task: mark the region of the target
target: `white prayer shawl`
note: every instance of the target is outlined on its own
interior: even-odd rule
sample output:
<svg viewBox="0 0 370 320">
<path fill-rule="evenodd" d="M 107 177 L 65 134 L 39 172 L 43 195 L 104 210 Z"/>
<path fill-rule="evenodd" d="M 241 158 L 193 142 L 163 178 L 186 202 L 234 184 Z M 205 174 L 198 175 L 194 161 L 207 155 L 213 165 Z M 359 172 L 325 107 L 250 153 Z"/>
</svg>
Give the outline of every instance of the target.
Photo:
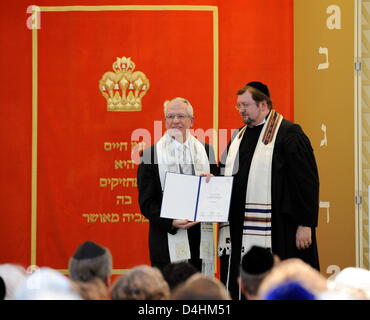
<svg viewBox="0 0 370 320">
<path fill-rule="evenodd" d="M 241 255 L 247 252 L 254 244 L 262 247 L 271 248 L 271 179 L 273 151 L 277 133 L 283 117 L 274 110 L 272 110 L 260 134 L 252 160 L 248 178 L 245 206 L 245 218 L 243 227 L 242 248 Z M 225 165 L 225 176 L 231 176 L 233 172 L 233 168 L 240 144 L 247 129 L 245 125 L 231 143 Z M 228 223 L 222 223 L 219 228 L 219 246 L 218 251 L 220 256 L 226 248 L 226 254 L 231 254 L 230 239 L 230 229 Z"/>
<path fill-rule="evenodd" d="M 166 133 L 156 144 L 156 150 L 158 162 L 158 167 L 162 190 L 164 190 L 165 178 L 166 172 L 177 173 L 181 173 L 178 148 L 183 146 L 178 142 Z M 201 223 L 200 259 L 202 259 L 202 272 L 210 276 L 214 277 L 214 251 L 213 228 L 212 223 Z M 197 140 L 194 136 L 188 134 L 187 139 L 184 145 L 190 149 L 190 159 L 191 163 L 185 163 L 194 166 L 195 175 L 199 175 L 202 173 L 210 173 L 210 166 L 208 157 L 204 145 Z M 175 235 L 167 233 L 169 250 L 171 262 L 180 261 L 190 259 L 190 248 L 188 240 L 187 230 L 182 229 L 178 229 Z"/>
</svg>

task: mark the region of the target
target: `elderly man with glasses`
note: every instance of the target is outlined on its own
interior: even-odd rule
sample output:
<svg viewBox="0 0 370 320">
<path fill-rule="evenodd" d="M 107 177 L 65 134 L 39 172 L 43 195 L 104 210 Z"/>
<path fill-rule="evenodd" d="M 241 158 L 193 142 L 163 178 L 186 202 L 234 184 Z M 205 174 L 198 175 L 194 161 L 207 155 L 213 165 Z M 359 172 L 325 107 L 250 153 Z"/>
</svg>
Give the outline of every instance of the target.
<svg viewBox="0 0 370 320">
<path fill-rule="evenodd" d="M 197 140 L 189 131 L 194 121 L 194 109 L 188 100 L 178 97 L 164 103 L 165 126 L 167 130 L 161 139 L 154 145 L 144 151 L 142 156 L 137 175 L 139 196 L 139 203 L 142 214 L 149 219 L 149 252 L 152 265 L 162 270 L 168 263 L 187 260 L 200 271 L 213 275 L 213 250 L 208 250 L 213 246 L 212 225 L 205 223 L 199 223 L 186 220 L 160 218 L 160 212 L 166 172 L 195 175 L 202 175 L 217 174 L 217 167 L 212 147 Z"/>
</svg>

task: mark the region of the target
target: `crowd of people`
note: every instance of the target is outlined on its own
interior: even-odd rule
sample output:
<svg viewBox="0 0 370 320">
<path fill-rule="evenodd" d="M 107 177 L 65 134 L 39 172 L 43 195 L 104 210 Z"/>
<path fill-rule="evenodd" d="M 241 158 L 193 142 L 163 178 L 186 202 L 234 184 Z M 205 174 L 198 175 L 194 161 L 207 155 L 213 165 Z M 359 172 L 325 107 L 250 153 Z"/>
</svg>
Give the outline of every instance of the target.
<svg viewBox="0 0 370 320">
<path fill-rule="evenodd" d="M 209 276 L 199 271 L 192 265 L 186 261 L 170 263 L 161 270 L 156 267 L 145 265 L 136 266 L 112 281 L 113 258 L 109 249 L 91 241 L 87 241 L 79 246 L 69 261 L 69 275 L 65 275 L 54 269 L 47 267 L 33 268 L 34 272 L 27 272 L 24 267 L 14 264 L 0 264 L 0 299 L 13 300 L 231 300 L 231 296 L 225 285 L 215 277 Z M 315 269 L 300 259 L 296 258 L 281 260 L 268 249 L 254 245 L 242 258 L 240 268 L 240 275 L 238 279 L 240 287 L 240 299 L 245 300 L 370 300 L 370 271 L 365 269 L 352 267 L 345 268 L 333 278 L 327 279 Z"/>
</svg>

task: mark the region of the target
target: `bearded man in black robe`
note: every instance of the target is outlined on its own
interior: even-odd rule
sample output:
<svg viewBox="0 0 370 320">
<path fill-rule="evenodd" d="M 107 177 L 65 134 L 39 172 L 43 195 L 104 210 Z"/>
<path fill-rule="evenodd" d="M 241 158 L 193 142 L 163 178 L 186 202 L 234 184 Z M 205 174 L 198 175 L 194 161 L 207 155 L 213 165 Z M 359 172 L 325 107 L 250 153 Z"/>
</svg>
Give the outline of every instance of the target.
<svg viewBox="0 0 370 320">
<path fill-rule="evenodd" d="M 237 108 L 245 125 L 239 131 L 229 144 L 220 165 L 222 174 L 234 176 L 229 218 L 229 222 L 219 225 L 219 254 L 221 258 L 221 280 L 226 284 L 234 300 L 241 297 L 237 281 L 240 271 L 241 257 L 254 245 L 270 248 L 280 259 L 299 258 L 319 271 L 319 263 L 315 230 L 318 222 L 319 200 L 319 179 L 317 167 L 311 143 L 299 125 L 286 120 L 274 110 L 268 87 L 260 82 L 250 82 L 237 92 Z"/>
</svg>

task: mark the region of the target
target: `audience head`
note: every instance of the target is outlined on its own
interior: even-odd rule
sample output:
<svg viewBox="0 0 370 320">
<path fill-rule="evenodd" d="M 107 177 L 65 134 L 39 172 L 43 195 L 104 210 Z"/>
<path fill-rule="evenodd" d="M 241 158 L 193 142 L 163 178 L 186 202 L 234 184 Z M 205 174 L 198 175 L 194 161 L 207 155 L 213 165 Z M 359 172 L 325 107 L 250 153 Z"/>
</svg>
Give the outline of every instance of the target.
<svg viewBox="0 0 370 320">
<path fill-rule="evenodd" d="M 172 297 L 171 295 L 172 300 L 231 300 L 230 296 L 226 288 L 219 280 L 211 278 L 201 273 L 196 273 L 183 283 L 173 290 Z"/>
<path fill-rule="evenodd" d="M 352 291 L 351 289 L 347 290 L 339 289 L 341 290 L 335 289 L 331 289 L 329 288 L 328 290 L 320 293 L 316 295 L 316 299 L 319 300 L 354 300 L 365 299 L 362 297 L 358 297 L 356 293 L 350 291 Z"/>
<path fill-rule="evenodd" d="M 319 298 L 323 300 L 327 300 L 336 299 L 335 296 L 346 296 L 352 299 L 370 299 L 370 271 L 366 269 L 355 267 L 349 267 L 344 269 L 340 272 L 332 279 L 328 280 L 328 291 Z"/>
<path fill-rule="evenodd" d="M 132 269 L 126 274 L 118 278 L 112 288 L 111 294 L 112 300 L 165 300 L 169 298 L 169 287 L 167 283 L 164 279 L 161 272 L 156 268 L 145 265 L 141 265 Z"/>
<path fill-rule="evenodd" d="M 21 284 L 16 293 L 15 298 L 18 300 L 80 300 L 81 298 L 77 293 L 73 282 L 61 273 L 48 267 L 43 267 L 28 276 L 26 280 Z"/>
<path fill-rule="evenodd" d="M 368 293 L 370 293 L 370 271 L 366 269 L 355 267 L 350 267 L 343 269 L 334 279 L 335 284 L 345 285 L 358 289 L 363 290 Z"/>
<path fill-rule="evenodd" d="M 297 282 L 308 291 L 316 296 L 318 294 L 327 290 L 327 283 L 326 278 L 322 275 L 316 270 L 306 263 L 299 259 L 295 258 L 284 260 L 277 264 L 265 278 L 262 282 L 259 289 L 258 294 L 258 299 L 264 299 L 269 292 L 275 288 L 285 283 L 292 282 Z"/>
<path fill-rule="evenodd" d="M 0 300 L 4 300 L 5 299 L 6 291 L 5 283 L 2 277 L 0 277 Z"/>
<path fill-rule="evenodd" d="M 19 286 L 25 281 L 26 277 L 26 270 L 22 266 L 14 264 L 3 264 L 1 265 L 0 266 L 0 277 L 3 279 L 5 287 L 5 300 L 11 300 L 15 298 L 15 294 Z"/>
<path fill-rule="evenodd" d="M 274 256 L 269 249 L 257 246 L 254 246 L 243 256 L 241 264 L 241 270 L 240 274 L 239 283 L 242 292 L 248 300 L 252 300 L 257 298 L 258 289 L 260 285 L 263 280 L 271 270 L 274 265 Z"/>
<path fill-rule="evenodd" d="M 74 254 L 70 259 L 69 264 L 69 270 L 71 279 L 75 281 L 82 282 L 87 282 L 95 278 L 100 278 L 108 287 L 110 283 L 110 278 L 112 270 L 112 257 L 110 252 L 108 248 L 105 248 L 91 241 L 87 241 L 80 245 Z"/>
<path fill-rule="evenodd" d="M 87 282 L 75 282 L 77 292 L 78 292 L 81 297 L 85 300 L 110 300 L 110 293 L 108 288 L 104 282 L 99 278 L 94 278 Z"/>
<path fill-rule="evenodd" d="M 177 286 L 181 283 L 187 280 L 189 277 L 198 272 L 196 268 L 191 264 L 187 262 L 178 262 L 176 263 L 171 263 L 165 266 L 162 271 L 163 276 L 169 285 L 171 291 Z"/>
</svg>

